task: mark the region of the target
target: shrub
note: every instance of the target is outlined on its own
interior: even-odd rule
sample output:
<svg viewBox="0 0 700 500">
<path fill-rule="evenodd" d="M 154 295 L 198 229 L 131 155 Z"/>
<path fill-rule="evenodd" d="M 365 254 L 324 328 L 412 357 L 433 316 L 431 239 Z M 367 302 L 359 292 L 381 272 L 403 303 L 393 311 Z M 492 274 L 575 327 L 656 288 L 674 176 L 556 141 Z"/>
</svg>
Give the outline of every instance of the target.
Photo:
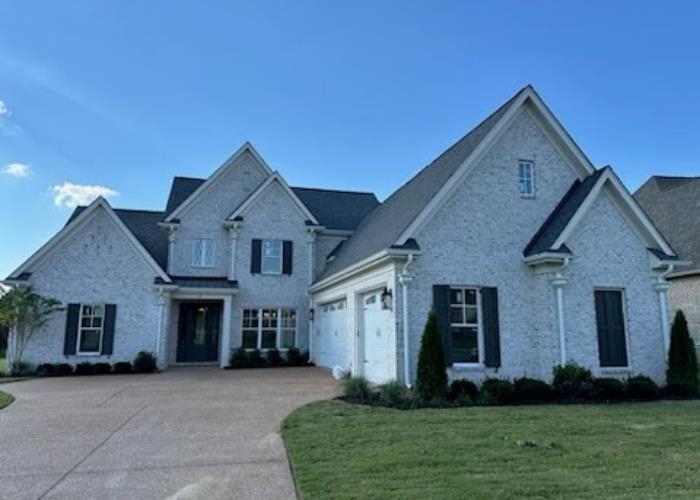
<svg viewBox="0 0 700 500">
<path fill-rule="evenodd" d="M 547 402 L 553 399 L 553 390 L 547 383 L 541 380 L 524 377 L 514 380 L 514 401 L 521 403 L 530 403 Z"/>
<path fill-rule="evenodd" d="M 304 359 L 298 348 L 294 347 L 288 349 L 287 354 L 287 365 L 295 367 L 302 366 L 306 365 Z"/>
<path fill-rule="evenodd" d="M 54 376 L 55 374 L 55 365 L 50 363 L 42 363 L 37 366 L 36 371 L 37 375 L 42 376 Z"/>
<path fill-rule="evenodd" d="M 495 405 L 505 405 L 513 402 L 514 392 L 514 386 L 510 381 L 501 379 L 489 378 L 482 383 L 480 397 L 480 401 L 482 404 Z"/>
<path fill-rule="evenodd" d="M 392 381 L 378 386 L 378 396 L 381 403 L 387 406 L 395 408 L 402 408 L 407 407 L 410 401 L 409 400 L 407 389 L 401 382 L 396 381 Z"/>
<path fill-rule="evenodd" d="M 140 351 L 136 356 L 133 362 L 133 368 L 135 372 L 140 373 L 152 373 L 157 370 L 157 366 L 156 357 L 150 352 Z"/>
<path fill-rule="evenodd" d="M 102 362 L 98 362 L 100 363 L 95 363 L 94 368 L 94 373 L 97 375 L 101 375 L 110 374 L 111 372 L 111 365 L 108 363 Z"/>
<path fill-rule="evenodd" d="M 310 360 L 310 355 L 309 351 L 303 351 L 301 354 L 301 366 L 309 366 L 311 365 Z"/>
<path fill-rule="evenodd" d="M 593 392 L 593 397 L 599 400 L 606 401 L 617 401 L 622 400 L 626 397 L 626 392 L 624 383 L 618 379 L 607 377 L 603 377 L 599 378 L 594 378 L 592 382 Z"/>
<path fill-rule="evenodd" d="M 93 363 L 88 362 L 82 362 L 75 365 L 74 375 L 94 375 L 95 371 Z"/>
<path fill-rule="evenodd" d="M 255 349 L 248 352 L 248 359 L 250 368 L 260 368 L 266 366 L 266 361 L 259 350 Z"/>
<path fill-rule="evenodd" d="M 453 401 L 464 399 L 464 397 L 468 397 L 472 402 L 476 400 L 478 395 L 478 387 L 472 382 L 465 379 L 457 379 L 450 384 L 448 392 L 448 398 Z"/>
<path fill-rule="evenodd" d="M 436 315 L 433 310 L 429 314 L 422 337 L 418 361 L 416 384 L 416 388 L 418 395 L 421 400 L 428 401 L 445 397 L 447 386 L 447 376 L 445 366 L 444 352 L 438 328 Z"/>
<path fill-rule="evenodd" d="M 54 365 L 54 374 L 57 376 L 65 376 L 72 375 L 73 373 L 73 366 L 67 363 L 59 363 Z"/>
<path fill-rule="evenodd" d="M 34 375 L 35 371 L 30 363 L 20 360 L 19 360 L 14 363 L 12 371 L 12 376 L 19 377 L 25 377 Z"/>
<path fill-rule="evenodd" d="M 132 366 L 130 362 L 118 362 L 113 365 L 113 373 L 116 374 L 128 374 L 132 373 Z"/>
<path fill-rule="evenodd" d="M 634 400 L 651 400 L 659 398 L 659 388 L 655 382 L 649 377 L 641 375 L 637 375 L 628 379 L 626 383 L 626 390 L 628 397 Z"/>
<path fill-rule="evenodd" d="M 280 353 L 278 349 L 272 349 L 267 352 L 267 364 L 272 367 L 284 366 L 285 362 Z"/>
<path fill-rule="evenodd" d="M 565 365 L 556 366 L 553 371 L 554 377 L 552 384 L 552 388 L 557 397 L 564 399 L 573 399 L 586 398 L 591 394 L 592 388 L 592 374 L 589 370 L 574 363 L 569 363 Z"/>
<path fill-rule="evenodd" d="M 371 393 L 368 380 L 360 375 L 356 377 L 352 377 L 346 378 L 343 382 L 343 389 L 346 397 L 353 400 L 362 401 L 366 401 L 370 399 Z"/>
<path fill-rule="evenodd" d="M 248 353 L 246 349 L 242 347 L 237 348 L 232 350 L 230 355 L 229 362 L 229 368 L 236 369 L 247 368 L 249 365 L 249 358 Z"/>
<path fill-rule="evenodd" d="M 670 396 L 693 397 L 697 396 L 699 391 L 698 368 L 698 362 L 694 343 L 688 332 L 687 322 L 683 312 L 679 310 L 676 314 L 672 325 L 667 374 L 667 391 Z"/>
</svg>

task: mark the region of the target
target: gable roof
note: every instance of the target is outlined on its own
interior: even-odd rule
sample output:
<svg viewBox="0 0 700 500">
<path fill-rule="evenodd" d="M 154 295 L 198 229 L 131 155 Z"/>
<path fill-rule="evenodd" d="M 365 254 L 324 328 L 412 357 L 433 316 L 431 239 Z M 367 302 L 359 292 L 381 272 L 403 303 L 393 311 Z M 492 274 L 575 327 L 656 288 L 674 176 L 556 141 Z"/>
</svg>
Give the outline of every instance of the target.
<svg viewBox="0 0 700 500">
<path fill-rule="evenodd" d="M 692 265 L 682 273 L 695 273 L 700 272 L 700 177 L 679 177 L 653 176 L 642 185 L 634 195 L 635 198 L 678 253 L 681 259 L 692 261 Z"/>
<path fill-rule="evenodd" d="M 165 214 L 166 216 L 170 214 L 190 196 L 199 186 L 205 182 L 205 179 L 193 178 L 176 176 L 173 179 L 165 210 Z"/>
</svg>

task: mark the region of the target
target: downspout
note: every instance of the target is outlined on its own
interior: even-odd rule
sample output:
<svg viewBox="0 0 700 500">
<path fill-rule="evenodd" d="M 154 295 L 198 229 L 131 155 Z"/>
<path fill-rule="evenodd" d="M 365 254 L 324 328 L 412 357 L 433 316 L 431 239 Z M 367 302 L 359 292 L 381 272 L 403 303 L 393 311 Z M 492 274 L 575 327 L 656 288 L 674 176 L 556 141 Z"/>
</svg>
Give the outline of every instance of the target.
<svg viewBox="0 0 700 500">
<path fill-rule="evenodd" d="M 409 321 L 409 311 L 408 307 L 409 303 L 408 296 L 408 291 L 409 285 L 413 278 L 412 276 L 408 274 L 408 267 L 412 264 L 414 255 L 409 253 L 406 261 L 399 276 L 399 281 L 402 287 L 402 311 L 404 358 L 404 379 L 406 387 L 411 388 L 410 365 Z"/>
<path fill-rule="evenodd" d="M 563 288 L 567 281 L 563 276 L 563 272 L 568 266 L 570 262 L 570 257 L 565 257 L 562 264 L 556 272 L 555 277 L 551 282 L 556 291 L 557 307 L 558 328 L 560 347 L 560 361 L 561 365 L 565 365 L 567 360 L 566 345 L 565 319 L 564 312 L 564 297 Z"/>
<path fill-rule="evenodd" d="M 309 289 L 314 282 L 315 278 L 315 248 L 316 234 L 314 229 L 308 229 L 308 256 L 309 276 L 308 283 Z M 309 361 L 314 362 L 313 337 L 315 317 L 312 312 L 314 308 L 314 303 L 313 296 L 308 289 L 309 300 L 308 313 L 308 341 Z"/>
<path fill-rule="evenodd" d="M 668 264 L 667 269 L 658 275 L 657 282 L 654 286 L 654 288 L 657 292 L 659 297 L 659 303 L 661 312 L 662 332 L 664 348 L 664 359 L 667 355 L 670 347 L 670 340 L 668 308 L 667 291 L 669 286 L 666 277 L 673 272 L 675 268 L 674 264 Z"/>
</svg>

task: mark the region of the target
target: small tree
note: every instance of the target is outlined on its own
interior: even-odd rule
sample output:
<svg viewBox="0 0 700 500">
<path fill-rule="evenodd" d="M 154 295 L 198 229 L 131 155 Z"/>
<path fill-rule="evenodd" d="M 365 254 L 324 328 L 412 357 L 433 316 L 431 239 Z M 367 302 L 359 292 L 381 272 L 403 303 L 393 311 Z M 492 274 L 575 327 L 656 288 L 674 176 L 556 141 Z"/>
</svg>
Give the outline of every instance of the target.
<svg viewBox="0 0 700 500">
<path fill-rule="evenodd" d="M 433 310 L 429 314 L 422 338 L 418 361 L 416 387 L 418 395 L 423 399 L 427 401 L 445 397 L 447 388 L 447 376 L 445 367 L 444 352 L 437 324 L 437 318 Z"/>
<path fill-rule="evenodd" d="M 667 373 L 667 384 L 670 392 L 680 396 L 697 396 L 699 387 L 698 374 L 698 364 L 697 357 L 693 340 L 689 334 L 687 322 L 683 312 L 679 310 L 676 314 L 672 325 Z"/>
<path fill-rule="evenodd" d="M 30 287 L 17 287 L 0 297 L 0 325 L 7 327 L 6 374 L 10 375 L 19 368 L 26 347 L 33 334 L 43 327 L 53 313 L 60 309 L 60 302 L 54 299 L 41 296 Z"/>
</svg>

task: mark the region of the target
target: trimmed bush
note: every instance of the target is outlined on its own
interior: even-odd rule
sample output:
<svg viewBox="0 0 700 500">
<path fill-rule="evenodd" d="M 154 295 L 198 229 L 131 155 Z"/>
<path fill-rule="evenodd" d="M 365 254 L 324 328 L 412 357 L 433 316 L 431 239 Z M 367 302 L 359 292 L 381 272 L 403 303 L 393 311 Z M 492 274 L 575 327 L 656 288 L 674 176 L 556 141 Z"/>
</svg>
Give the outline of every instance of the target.
<svg viewBox="0 0 700 500">
<path fill-rule="evenodd" d="M 59 363 L 54 365 L 54 374 L 57 376 L 65 376 L 72 375 L 73 373 L 73 366 L 67 363 Z"/>
<path fill-rule="evenodd" d="M 50 363 L 42 363 L 37 366 L 36 371 L 37 375 L 45 377 L 48 376 L 55 376 L 55 365 Z"/>
<path fill-rule="evenodd" d="M 303 366 L 306 364 L 304 359 L 298 348 L 294 347 L 288 349 L 287 354 L 287 365 L 295 367 Z"/>
<path fill-rule="evenodd" d="M 552 387 L 557 397 L 565 400 L 570 399 L 583 399 L 590 396 L 592 389 L 592 374 L 589 370 L 574 363 L 567 363 L 569 364 L 556 366 L 553 371 L 554 377 Z"/>
<path fill-rule="evenodd" d="M 593 398 L 603 401 L 619 401 L 625 399 L 626 393 L 625 384 L 619 379 L 608 377 L 603 377 L 599 378 L 594 378 L 592 382 L 593 390 Z"/>
<path fill-rule="evenodd" d="M 688 332 L 687 322 L 683 312 L 679 310 L 676 314 L 672 325 L 667 372 L 667 394 L 677 397 L 697 397 L 699 392 L 698 361 L 694 343 Z"/>
<path fill-rule="evenodd" d="M 649 377 L 641 375 L 637 375 L 626 380 L 626 393 L 629 398 L 635 400 L 651 400 L 658 399 L 660 393 L 658 385 Z"/>
<path fill-rule="evenodd" d="M 521 403 L 541 403 L 551 401 L 553 397 L 553 390 L 547 383 L 541 380 L 524 377 L 514 380 L 514 401 Z"/>
<path fill-rule="evenodd" d="M 260 350 L 255 349 L 248 352 L 248 359 L 250 368 L 260 368 L 266 366 L 266 360 L 262 355 Z"/>
<path fill-rule="evenodd" d="M 408 393 L 405 386 L 401 382 L 393 381 L 378 386 L 378 396 L 381 403 L 387 406 L 395 408 L 402 408 L 407 407 L 410 401 L 409 400 Z"/>
<path fill-rule="evenodd" d="M 285 365 L 285 361 L 282 357 L 279 350 L 275 349 L 272 349 L 267 352 L 267 364 L 272 367 L 277 367 Z"/>
<path fill-rule="evenodd" d="M 132 364 L 129 362 L 118 362 L 113 365 L 113 373 L 116 374 L 128 374 L 132 373 Z"/>
<path fill-rule="evenodd" d="M 111 366 L 109 363 L 101 362 L 99 363 L 95 363 L 94 368 L 94 373 L 97 375 L 101 375 L 110 374 L 112 370 Z"/>
<path fill-rule="evenodd" d="M 501 379 L 489 378 L 484 381 L 482 385 L 479 399 L 482 404 L 493 405 L 506 405 L 513 402 L 514 394 L 514 386 L 510 381 Z"/>
<path fill-rule="evenodd" d="M 74 375 L 94 375 L 95 371 L 94 365 L 89 362 L 82 362 L 75 365 Z"/>
<path fill-rule="evenodd" d="M 367 401 L 370 399 L 371 393 L 368 380 L 360 375 L 356 377 L 350 377 L 343 380 L 343 389 L 346 397 L 352 400 L 361 401 Z"/>
<path fill-rule="evenodd" d="M 248 353 L 245 348 L 240 347 L 231 351 L 229 362 L 229 368 L 236 369 L 240 369 L 249 367 L 249 358 Z"/>
<path fill-rule="evenodd" d="M 140 351 L 136 356 L 133 362 L 133 368 L 135 372 L 140 373 L 152 373 L 157 371 L 157 366 L 156 357 L 150 352 Z"/>
<path fill-rule="evenodd" d="M 435 312 L 431 310 L 423 332 L 419 354 L 416 381 L 416 390 L 420 399 L 426 401 L 430 401 L 438 399 L 443 399 L 447 390 L 447 375 L 445 365 L 444 352 L 438 328 L 437 319 Z"/>
<path fill-rule="evenodd" d="M 312 365 L 310 362 L 310 355 L 309 351 L 303 351 L 301 354 L 301 366 L 308 366 Z"/>
<path fill-rule="evenodd" d="M 470 401 L 475 402 L 478 396 L 478 387 L 472 382 L 465 379 L 457 379 L 450 384 L 448 392 L 448 400 L 455 401 L 462 400 L 466 397 L 468 397 Z"/>
</svg>

